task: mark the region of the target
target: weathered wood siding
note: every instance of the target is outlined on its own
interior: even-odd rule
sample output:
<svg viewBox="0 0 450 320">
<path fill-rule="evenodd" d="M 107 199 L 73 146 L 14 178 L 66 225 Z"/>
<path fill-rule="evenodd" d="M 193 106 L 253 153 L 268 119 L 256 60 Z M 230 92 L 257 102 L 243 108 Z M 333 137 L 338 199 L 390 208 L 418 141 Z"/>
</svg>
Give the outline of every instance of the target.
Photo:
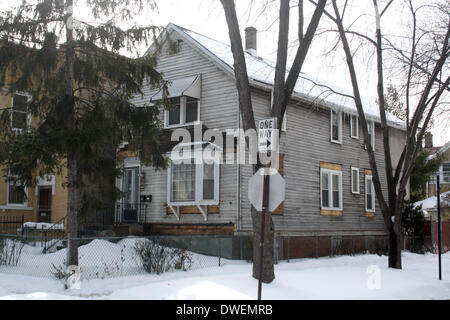
<svg viewBox="0 0 450 320">
<path fill-rule="evenodd" d="M 342 119 L 342 144 L 330 143 L 330 110 L 300 103 L 291 103 L 287 109 L 287 132 L 281 133 L 281 153 L 284 153 L 284 177 L 286 181 L 286 199 L 284 203 L 284 213 L 273 217 L 276 233 L 307 235 L 313 234 L 320 235 L 333 234 L 337 235 L 350 234 L 381 234 L 385 230 L 381 212 L 377 203 L 374 217 L 365 217 L 365 180 L 364 169 L 370 168 L 360 129 L 359 139 L 350 138 L 350 117 L 344 113 Z M 320 161 L 342 165 L 342 172 L 343 212 L 342 216 L 325 216 L 320 214 Z M 252 227 L 250 211 L 250 204 L 247 199 L 247 182 L 252 173 L 251 166 L 246 165 L 241 168 L 242 178 L 241 231 L 250 231 Z M 270 104 L 270 94 L 255 90 L 252 99 L 256 119 L 261 119 L 269 116 Z M 385 179 L 382 140 L 380 125 L 376 123 L 375 130 L 375 152 L 381 179 L 382 186 L 386 184 Z M 360 169 L 360 194 L 351 194 L 351 167 L 356 167 Z M 398 129 L 394 138 L 403 139 L 402 134 Z"/>
<path fill-rule="evenodd" d="M 165 78 L 171 80 L 201 74 L 201 84 L 200 119 L 205 127 L 221 129 L 235 128 L 237 124 L 237 93 L 234 80 L 201 54 L 199 50 L 185 42 L 181 42 L 181 51 L 175 54 L 167 54 L 167 50 L 163 46 L 157 69 L 163 73 Z M 167 214 L 167 170 L 155 170 L 150 167 L 142 167 L 144 176 L 141 180 L 141 194 L 151 194 L 153 198 L 147 210 L 146 222 L 163 223 L 167 222 L 180 223 L 205 223 L 202 214 L 182 214 L 179 222 L 173 214 Z M 237 210 L 237 165 L 221 165 L 220 170 L 220 213 L 212 213 L 208 215 L 208 223 L 235 223 Z M 136 97 L 134 103 L 141 103 L 148 102 L 152 93 L 151 88 L 146 88 L 144 97 Z M 164 113 L 161 109 L 161 120 L 164 120 Z"/>
</svg>

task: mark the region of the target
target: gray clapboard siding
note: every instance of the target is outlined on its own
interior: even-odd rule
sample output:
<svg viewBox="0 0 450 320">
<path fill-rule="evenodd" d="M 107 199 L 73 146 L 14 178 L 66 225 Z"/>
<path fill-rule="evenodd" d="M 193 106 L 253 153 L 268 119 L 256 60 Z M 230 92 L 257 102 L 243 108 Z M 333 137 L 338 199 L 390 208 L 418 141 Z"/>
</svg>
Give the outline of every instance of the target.
<svg viewBox="0 0 450 320">
<path fill-rule="evenodd" d="M 287 110 L 287 132 L 281 134 L 281 152 L 285 154 L 284 161 L 284 176 L 286 180 L 286 199 L 284 205 L 284 214 L 280 216 L 273 216 L 275 230 L 285 233 L 313 234 L 385 233 L 384 223 L 377 201 L 375 217 L 365 217 L 365 199 L 364 184 L 365 180 L 364 169 L 370 169 L 367 153 L 364 147 L 363 138 L 355 139 L 350 137 L 350 121 L 349 116 L 344 114 L 342 118 L 342 144 L 330 143 L 330 110 L 298 103 L 291 103 Z M 320 161 L 342 164 L 343 215 L 338 217 L 320 215 Z M 242 229 L 250 231 L 252 227 L 250 211 L 250 205 L 247 199 L 247 180 L 252 174 L 251 166 L 242 166 L 242 204 L 241 208 L 242 222 Z M 255 91 L 252 97 L 252 101 L 256 119 L 261 119 L 269 116 L 270 94 Z M 382 149 L 382 138 L 379 124 L 375 128 L 375 152 L 382 185 L 385 185 L 384 163 Z M 351 166 L 360 168 L 360 194 L 355 195 L 351 193 Z M 403 137 L 399 132 L 398 137 Z"/>
<path fill-rule="evenodd" d="M 160 57 L 158 63 L 158 70 L 163 73 L 166 79 L 174 79 L 201 74 L 201 86 L 200 117 L 202 124 L 209 128 L 225 129 L 237 127 L 237 93 L 234 81 L 210 61 L 200 54 L 197 49 L 183 42 L 179 53 L 171 55 L 166 54 L 166 49 Z M 173 214 L 167 214 L 166 204 L 167 200 L 167 170 L 158 171 L 151 167 L 143 167 L 144 178 L 141 184 L 141 194 L 152 194 L 153 200 L 148 205 L 146 220 L 153 223 L 171 222 L 176 223 L 203 223 L 205 218 L 200 214 L 182 214 L 179 222 Z M 237 165 L 220 165 L 220 214 L 208 214 L 208 223 L 236 223 L 237 201 Z M 132 101 L 137 104 L 148 102 L 151 96 L 156 91 L 146 87 L 144 96 L 135 97 Z M 164 113 L 161 109 L 160 120 L 164 121 Z"/>
<path fill-rule="evenodd" d="M 342 145 L 330 143 L 330 110 L 298 101 L 291 101 L 287 110 L 287 132 L 281 132 L 281 152 L 285 154 L 284 161 L 284 176 L 286 180 L 286 196 L 283 215 L 273 217 L 276 231 L 300 235 L 319 234 L 384 234 L 385 230 L 381 213 L 377 201 L 375 217 L 370 218 L 365 216 L 364 169 L 370 168 L 362 137 L 356 139 L 350 138 L 350 117 L 344 114 L 342 118 Z M 162 54 L 159 60 L 158 69 L 163 72 L 167 80 L 202 74 L 201 93 L 201 121 L 208 128 L 222 129 L 236 128 L 238 120 L 238 98 L 234 80 L 200 52 L 195 46 L 182 42 L 180 52 L 172 55 Z M 252 226 L 250 210 L 251 206 L 247 198 L 248 180 L 253 174 L 251 165 L 224 164 L 220 168 L 220 214 L 209 214 L 208 223 L 237 223 L 238 231 L 251 232 Z M 149 204 L 147 218 L 148 222 L 203 223 L 203 216 L 199 214 L 183 214 L 179 222 L 174 215 L 167 215 L 165 205 L 167 198 L 167 174 L 166 170 L 156 171 L 149 166 L 143 169 L 145 176 L 141 186 L 142 194 L 153 194 L 153 202 Z M 343 215 L 339 217 L 324 216 L 320 215 L 320 169 L 319 165 L 321 161 L 342 164 Z M 256 121 L 270 116 L 270 93 L 254 89 L 252 93 L 252 102 Z M 385 186 L 384 165 L 380 127 L 377 123 L 375 127 L 375 152 L 381 178 L 381 183 Z M 351 193 L 351 167 L 360 168 L 360 194 L 355 195 Z M 393 145 L 398 146 L 404 137 L 404 132 L 391 128 Z M 144 97 L 136 97 L 133 101 L 137 103 L 144 103 L 149 100 L 153 92 L 150 88 L 146 88 Z M 238 190 L 238 169 L 241 186 Z M 164 112 L 160 112 L 163 121 Z"/>
</svg>

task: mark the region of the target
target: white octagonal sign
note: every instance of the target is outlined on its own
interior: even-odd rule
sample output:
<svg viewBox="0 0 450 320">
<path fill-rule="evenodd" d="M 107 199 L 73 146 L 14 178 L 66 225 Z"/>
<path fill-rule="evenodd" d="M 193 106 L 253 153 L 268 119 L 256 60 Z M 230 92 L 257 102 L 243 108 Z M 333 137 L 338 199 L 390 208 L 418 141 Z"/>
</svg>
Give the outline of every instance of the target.
<svg viewBox="0 0 450 320">
<path fill-rule="evenodd" d="M 264 172 L 264 168 L 260 168 L 249 180 L 248 187 L 248 198 L 251 203 L 257 211 L 262 211 L 263 197 Z M 269 175 L 269 199 L 268 210 L 271 211 L 275 210 L 285 199 L 285 181 L 283 177 L 277 172 L 274 174 Z"/>
</svg>

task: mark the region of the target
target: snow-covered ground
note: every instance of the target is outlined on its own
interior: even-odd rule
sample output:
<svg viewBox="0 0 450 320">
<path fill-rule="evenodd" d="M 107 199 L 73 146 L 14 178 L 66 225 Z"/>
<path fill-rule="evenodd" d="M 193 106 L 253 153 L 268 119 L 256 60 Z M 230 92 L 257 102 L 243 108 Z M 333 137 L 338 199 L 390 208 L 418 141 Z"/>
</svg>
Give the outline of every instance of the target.
<svg viewBox="0 0 450 320">
<path fill-rule="evenodd" d="M 262 291 L 263 299 L 450 299 L 450 252 L 442 256 L 443 281 L 438 281 L 438 257 L 434 254 L 421 255 L 403 252 L 403 270 L 387 269 L 387 256 L 364 255 L 292 260 L 288 262 L 281 262 L 275 266 L 276 279 L 270 284 L 265 284 Z M 229 261 L 225 266 L 205 268 L 183 272 L 183 271 L 168 272 L 161 275 L 144 275 L 82 281 L 81 289 L 65 290 L 62 282 L 52 279 L 0 273 L 0 299 L 7 299 L 214 299 L 256 299 L 258 281 L 251 277 L 252 264 L 241 261 Z"/>
</svg>

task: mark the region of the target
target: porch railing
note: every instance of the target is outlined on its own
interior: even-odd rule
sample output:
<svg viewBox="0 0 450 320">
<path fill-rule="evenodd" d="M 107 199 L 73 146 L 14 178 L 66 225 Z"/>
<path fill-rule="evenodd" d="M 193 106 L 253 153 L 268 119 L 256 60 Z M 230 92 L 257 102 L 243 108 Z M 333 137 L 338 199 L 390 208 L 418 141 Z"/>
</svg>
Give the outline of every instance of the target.
<svg viewBox="0 0 450 320">
<path fill-rule="evenodd" d="M 24 223 L 24 216 L 22 215 L 9 215 L 5 216 L 0 216 L 0 234 L 13 234 L 15 235 L 22 231 L 22 227 Z"/>
<path fill-rule="evenodd" d="M 116 224 L 121 223 L 146 223 L 147 219 L 148 203 L 116 203 L 115 212 L 115 218 L 114 220 Z"/>
<path fill-rule="evenodd" d="M 43 253 L 45 253 L 52 248 L 57 245 L 57 243 L 62 241 L 65 237 L 66 235 L 67 217 L 64 217 L 53 224 L 49 227 L 45 229 L 42 230 L 43 236 L 43 243 L 42 241 L 43 249 Z"/>
</svg>

